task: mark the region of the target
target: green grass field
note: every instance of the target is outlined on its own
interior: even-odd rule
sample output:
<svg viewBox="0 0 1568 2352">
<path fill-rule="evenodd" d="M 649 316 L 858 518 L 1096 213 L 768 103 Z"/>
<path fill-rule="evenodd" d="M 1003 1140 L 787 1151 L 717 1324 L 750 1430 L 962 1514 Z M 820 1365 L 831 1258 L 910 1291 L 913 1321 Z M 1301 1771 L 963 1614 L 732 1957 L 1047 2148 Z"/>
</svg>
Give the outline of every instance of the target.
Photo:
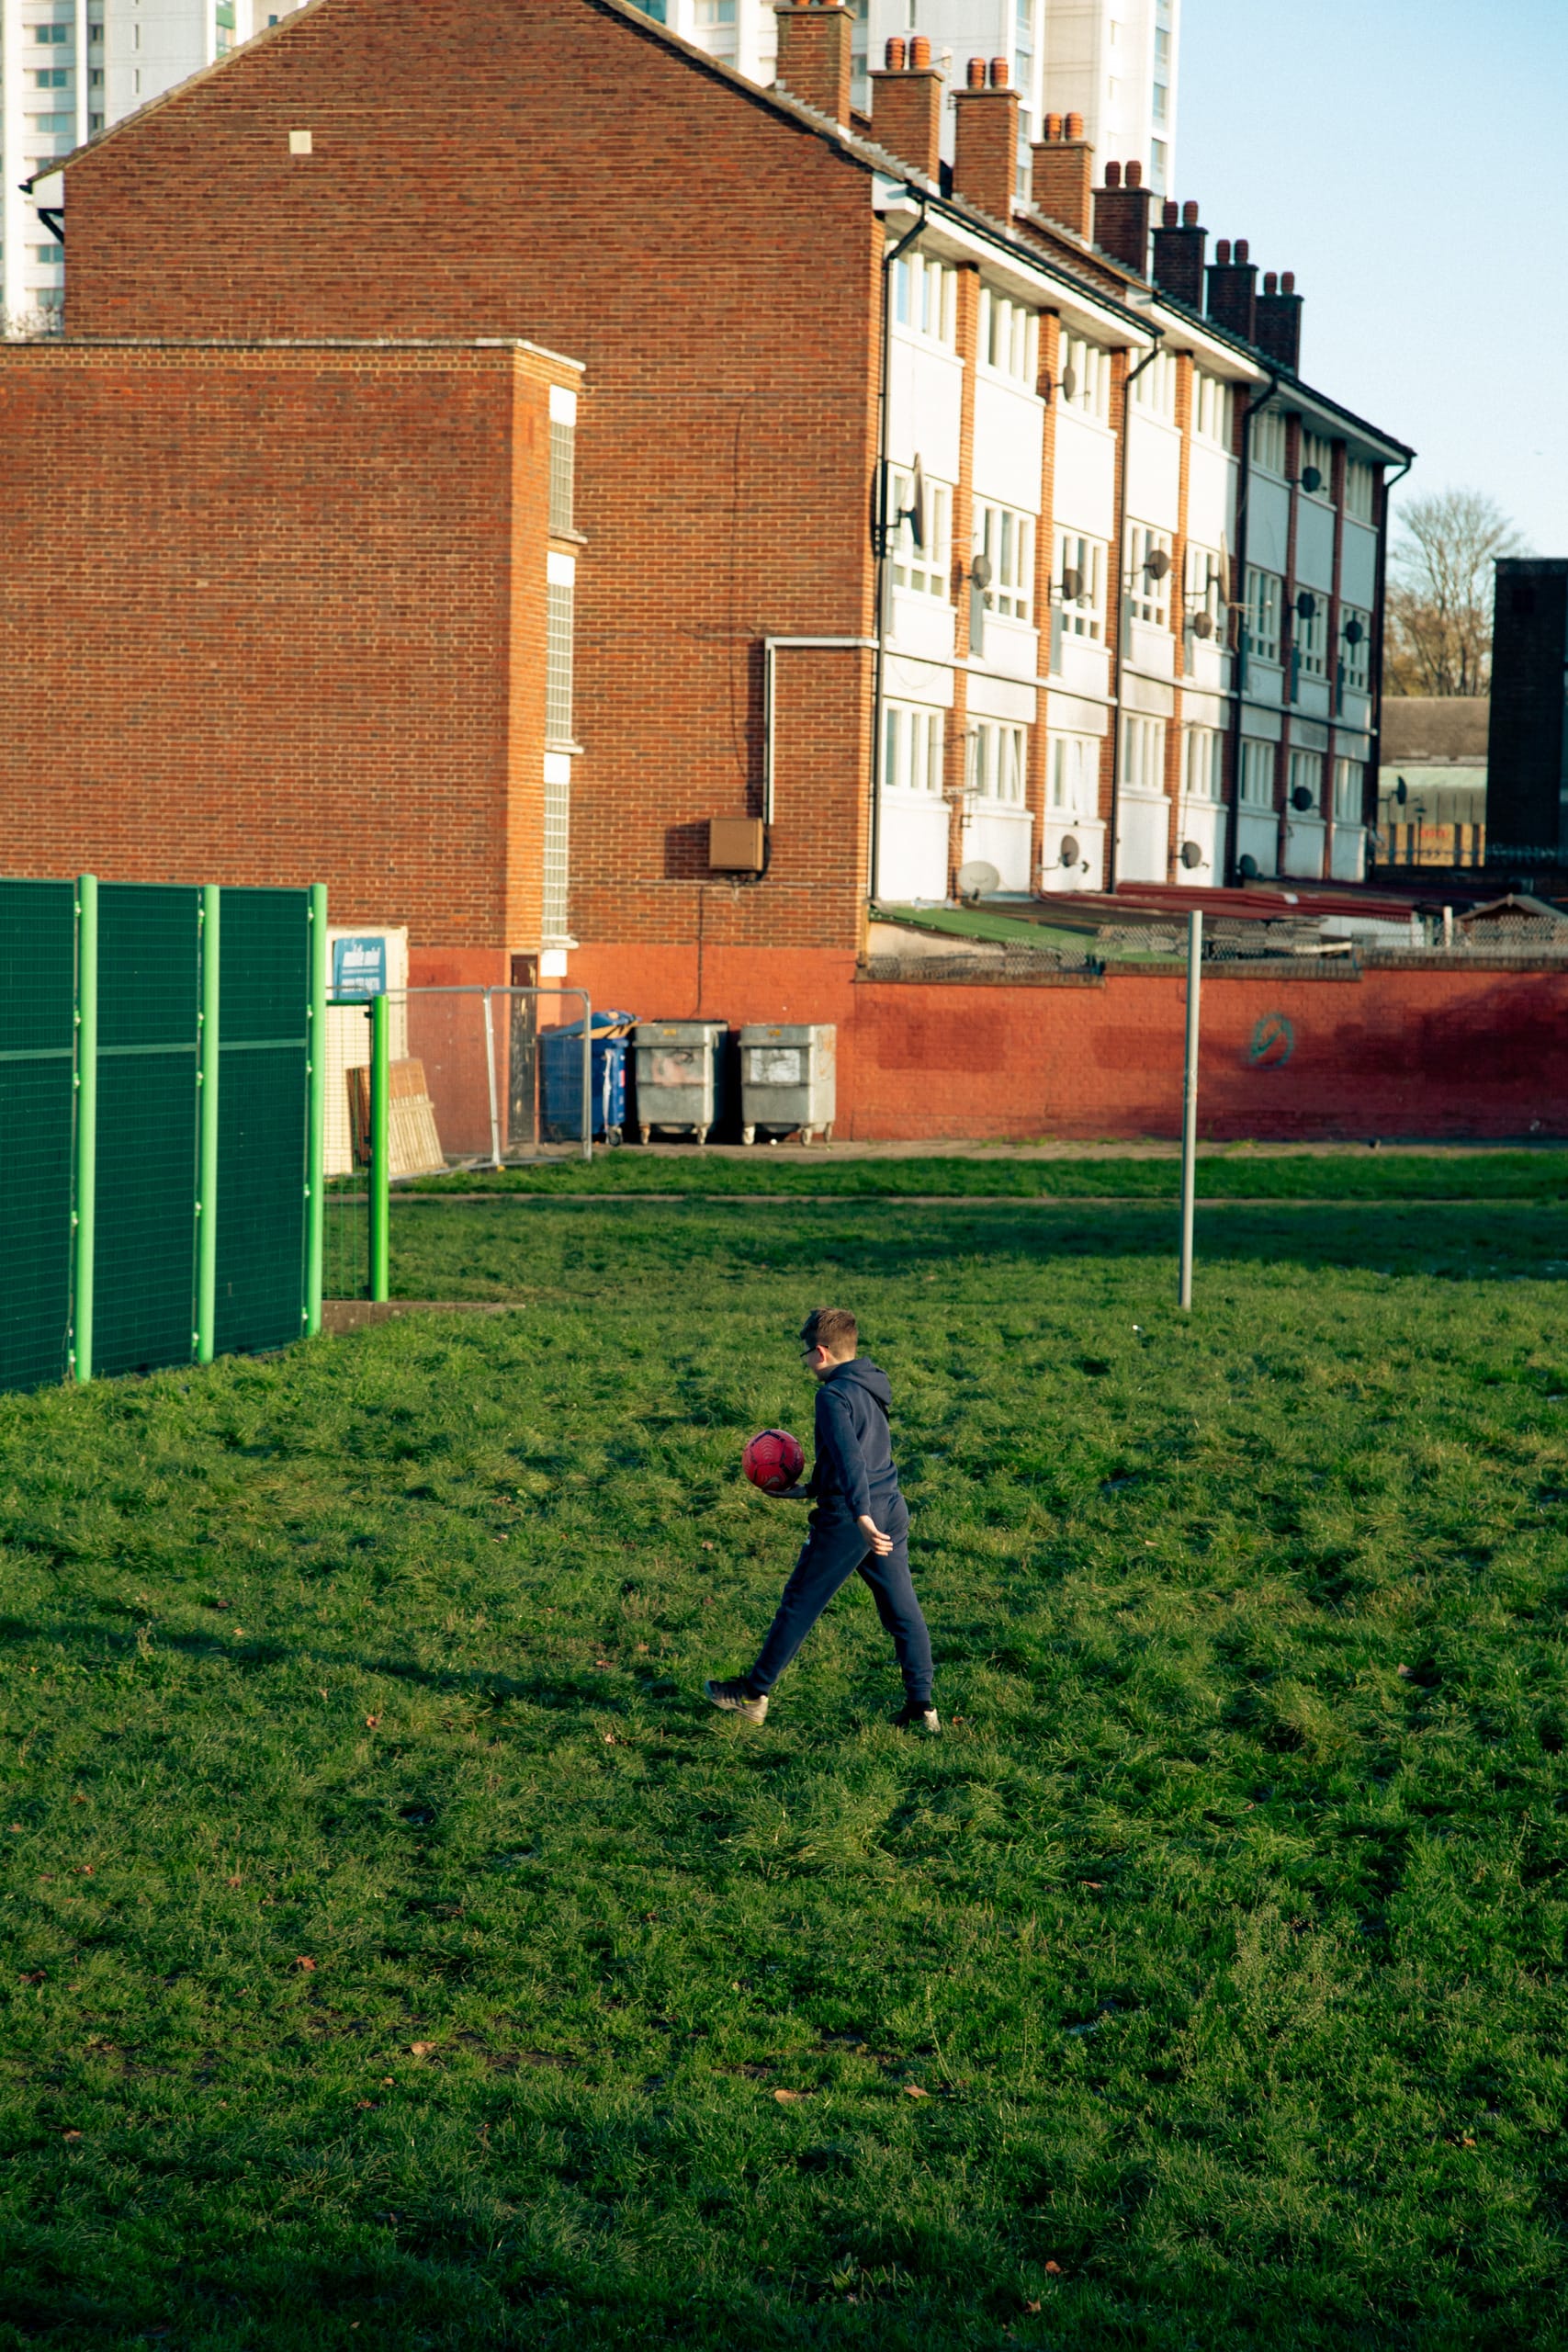
<svg viewBox="0 0 1568 2352">
<path fill-rule="evenodd" d="M 401 1295 L 508 1300 L 504 1314 L 411 1317 L 288 1356 L 1 1402 L 0 2346 L 300 2347 L 1057 2347 L 1057 2352 L 1511 2352 L 1562 2341 L 1568 2078 L 1567 1233 L 1552 1202 L 1204 1208 L 1198 1312 L 1176 1317 L 1168 1205 L 501 1200 L 399 1204 L 393 1272 Z M 897 1678 L 864 1591 L 842 1594 L 755 1730 L 706 1710 L 700 1678 L 744 1664 L 791 1560 L 801 1521 L 739 1481 L 739 1442 L 763 1422 L 809 1425 L 792 1333 L 817 1301 L 851 1303 L 897 1386 L 899 1439 L 947 1734 L 924 1744 L 890 1729 Z"/>
</svg>

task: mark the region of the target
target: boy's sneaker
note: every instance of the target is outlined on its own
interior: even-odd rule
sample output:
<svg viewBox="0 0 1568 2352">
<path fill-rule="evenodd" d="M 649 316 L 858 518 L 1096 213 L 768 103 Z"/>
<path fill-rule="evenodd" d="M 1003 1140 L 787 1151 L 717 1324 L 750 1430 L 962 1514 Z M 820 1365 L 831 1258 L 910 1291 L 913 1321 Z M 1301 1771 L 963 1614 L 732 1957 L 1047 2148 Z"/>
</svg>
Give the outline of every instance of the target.
<svg viewBox="0 0 1568 2352">
<path fill-rule="evenodd" d="M 725 1680 L 709 1679 L 704 1684 L 705 1695 L 712 1704 L 722 1711 L 738 1713 L 754 1724 L 762 1724 L 767 1713 L 769 1702 L 767 1695 L 753 1695 L 740 1679 Z"/>
<path fill-rule="evenodd" d="M 919 1704 L 908 1702 L 894 1720 L 896 1727 L 922 1730 L 928 1736 L 939 1735 L 941 1731 L 940 1716 L 934 1707 L 931 1703 Z"/>
</svg>

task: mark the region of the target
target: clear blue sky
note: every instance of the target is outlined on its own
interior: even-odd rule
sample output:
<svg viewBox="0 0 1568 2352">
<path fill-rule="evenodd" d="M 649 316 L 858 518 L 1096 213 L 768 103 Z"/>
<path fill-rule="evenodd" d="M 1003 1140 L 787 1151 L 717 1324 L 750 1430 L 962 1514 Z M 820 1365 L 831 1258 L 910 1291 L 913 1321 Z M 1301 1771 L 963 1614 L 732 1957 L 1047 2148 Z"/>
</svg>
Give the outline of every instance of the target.
<svg viewBox="0 0 1568 2352">
<path fill-rule="evenodd" d="M 1563 378 L 1568 367 L 1568 275 L 1562 265 L 1564 117 L 1568 105 L 1568 0 L 1183 0 L 1176 195 L 1198 198 L 1211 239 L 1247 236 L 1261 269 L 1294 269 L 1304 298 L 1303 377 L 1419 450 L 1404 494 L 1465 485 L 1496 497 L 1538 554 L 1568 556 L 1568 458 Z"/>
</svg>

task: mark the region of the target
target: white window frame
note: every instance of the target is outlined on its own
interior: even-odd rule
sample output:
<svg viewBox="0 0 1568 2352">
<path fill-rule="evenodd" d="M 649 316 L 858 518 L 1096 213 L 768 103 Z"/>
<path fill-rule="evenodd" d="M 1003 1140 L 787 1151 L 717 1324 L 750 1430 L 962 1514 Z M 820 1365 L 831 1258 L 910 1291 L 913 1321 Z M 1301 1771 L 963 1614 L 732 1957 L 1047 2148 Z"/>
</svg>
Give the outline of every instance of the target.
<svg viewBox="0 0 1568 2352">
<path fill-rule="evenodd" d="M 1022 724 L 987 719 L 973 720 L 967 732 L 965 789 L 974 799 L 997 807 L 1024 808 L 1027 805 L 1028 756 L 1028 727 Z"/>
<path fill-rule="evenodd" d="M 1104 424 L 1109 421 L 1111 367 L 1110 351 L 1065 329 L 1059 345 L 1059 368 L 1064 403 L 1077 416 Z M 1069 397 L 1066 386 L 1070 377 L 1074 388 Z"/>
<path fill-rule="evenodd" d="M 941 797 L 944 778 L 945 711 L 942 708 L 888 700 L 884 706 L 882 789 L 928 800 Z"/>
<path fill-rule="evenodd" d="M 1254 468 L 1281 480 L 1285 480 L 1288 458 L 1287 420 L 1283 412 L 1266 408 L 1254 417 L 1251 424 L 1251 463 Z"/>
<path fill-rule="evenodd" d="M 1194 434 L 1229 452 L 1234 443 L 1234 389 L 1231 384 L 1195 367 L 1193 377 L 1192 414 Z"/>
<path fill-rule="evenodd" d="M 1320 488 L 1314 492 L 1303 491 L 1303 494 L 1332 505 L 1334 498 L 1334 445 L 1329 439 L 1303 425 L 1300 445 L 1300 468 L 1303 474 L 1308 466 L 1315 468 L 1321 477 Z"/>
<path fill-rule="evenodd" d="M 902 515 L 891 543 L 891 580 L 896 589 L 948 600 L 951 594 L 951 526 L 953 492 L 950 485 L 924 477 L 925 548 L 917 548 L 908 511 L 913 500 L 913 475 L 908 469 L 893 469 L 890 499 L 893 511 Z"/>
<path fill-rule="evenodd" d="M 1124 711 L 1122 715 L 1120 787 L 1124 791 L 1149 797 L 1165 796 L 1167 727 L 1165 720 Z"/>
<path fill-rule="evenodd" d="M 1049 805 L 1053 812 L 1063 812 L 1079 820 L 1098 817 L 1102 738 L 1052 732 L 1049 742 L 1048 773 Z"/>
<path fill-rule="evenodd" d="M 895 324 L 905 333 L 950 349 L 956 347 L 957 272 L 952 266 L 915 246 L 893 266 L 893 313 Z"/>
<path fill-rule="evenodd" d="M 1292 749 L 1288 755 L 1287 790 L 1291 818 L 1303 818 L 1322 814 L 1323 761 L 1320 752 Z M 1312 805 L 1309 810 L 1297 810 L 1294 802 L 1295 791 L 1304 786 L 1312 795 Z"/>
<path fill-rule="evenodd" d="M 991 567 L 991 582 L 985 593 L 985 607 L 997 616 L 1029 624 L 1034 610 L 1036 517 L 989 500 L 975 502 L 974 551 L 986 554 Z"/>
<path fill-rule="evenodd" d="M 1175 354 L 1163 348 L 1156 349 L 1150 363 L 1139 367 L 1132 384 L 1133 400 L 1135 406 L 1151 415 L 1168 421 L 1175 420 L 1178 364 Z"/>
<path fill-rule="evenodd" d="M 1182 755 L 1182 794 L 1187 800 L 1218 804 L 1223 798 L 1223 769 L 1224 736 L 1218 729 L 1190 725 L 1183 729 Z"/>
<path fill-rule="evenodd" d="M 1370 689 L 1371 638 L 1371 615 L 1366 609 L 1342 605 L 1339 616 L 1340 635 L 1339 661 L 1343 666 L 1343 684 L 1349 691 L 1366 694 Z M 1351 643 L 1345 633 L 1351 620 L 1360 622 L 1361 634 L 1359 643 Z"/>
<path fill-rule="evenodd" d="M 1321 680 L 1326 675 L 1327 599 L 1317 591 L 1298 591 L 1312 595 L 1315 608 L 1311 617 L 1303 617 L 1292 604 L 1292 647 L 1298 675 Z"/>
<path fill-rule="evenodd" d="M 1168 628 L 1174 569 L 1173 560 L 1160 580 L 1151 577 L 1146 568 L 1149 558 L 1160 552 L 1172 559 L 1173 544 L 1170 533 L 1140 522 L 1128 523 L 1127 564 L 1125 588 L 1130 617 L 1161 628 Z"/>
<path fill-rule="evenodd" d="M 1334 815 L 1337 825 L 1364 825 L 1365 763 L 1339 756 L 1334 763 Z"/>
<path fill-rule="evenodd" d="M 1248 808 L 1272 810 L 1275 805 L 1277 773 L 1277 746 L 1273 741 L 1244 737 L 1241 743 L 1239 790 L 1240 804 Z"/>
<path fill-rule="evenodd" d="M 1281 576 L 1258 567 L 1247 567 L 1245 612 L 1248 653 L 1254 659 L 1278 665 L 1280 656 L 1280 618 L 1284 584 Z"/>
<path fill-rule="evenodd" d="M 977 345 L 979 365 L 983 370 L 1034 390 L 1038 380 L 1039 313 L 983 285 L 980 290 Z"/>
<path fill-rule="evenodd" d="M 1369 462 L 1352 458 L 1346 462 L 1344 505 L 1347 514 L 1368 525 L 1373 524 L 1375 519 L 1376 469 Z"/>
<path fill-rule="evenodd" d="M 1213 625 L 1208 642 L 1222 647 L 1224 607 L 1222 593 L 1224 566 L 1221 552 L 1190 540 L 1186 550 L 1184 593 L 1186 628 L 1190 631 L 1192 623 L 1200 614 L 1207 614 Z"/>
<path fill-rule="evenodd" d="M 1109 544 L 1082 533 L 1059 530 L 1056 535 L 1054 582 L 1059 600 L 1063 634 L 1095 642 L 1103 640 L 1105 616 L 1105 584 L 1108 568 Z M 1080 572 L 1084 590 L 1077 599 L 1068 602 L 1063 587 L 1065 574 L 1070 570 Z"/>
</svg>

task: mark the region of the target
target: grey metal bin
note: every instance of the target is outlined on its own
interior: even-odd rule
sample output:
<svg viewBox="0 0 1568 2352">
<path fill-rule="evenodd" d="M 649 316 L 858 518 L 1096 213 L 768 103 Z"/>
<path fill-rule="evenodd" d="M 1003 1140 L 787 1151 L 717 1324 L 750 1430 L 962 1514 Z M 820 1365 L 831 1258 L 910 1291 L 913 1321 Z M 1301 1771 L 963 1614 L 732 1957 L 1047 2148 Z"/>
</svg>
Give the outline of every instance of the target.
<svg viewBox="0 0 1568 2352">
<path fill-rule="evenodd" d="M 706 1021 L 638 1022 L 635 1032 L 636 1114 L 643 1145 L 648 1144 L 653 1127 L 694 1130 L 698 1145 L 705 1144 L 710 1129 L 725 1109 L 727 1023 Z"/>
<path fill-rule="evenodd" d="M 752 1024 L 740 1029 L 742 1141 L 750 1145 L 759 1128 L 784 1131 L 800 1130 L 807 1143 L 818 1129 L 825 1142 L 831 1139 L 836 1106 L 836 1027 L 831 1024 Z"/>
</svg>

